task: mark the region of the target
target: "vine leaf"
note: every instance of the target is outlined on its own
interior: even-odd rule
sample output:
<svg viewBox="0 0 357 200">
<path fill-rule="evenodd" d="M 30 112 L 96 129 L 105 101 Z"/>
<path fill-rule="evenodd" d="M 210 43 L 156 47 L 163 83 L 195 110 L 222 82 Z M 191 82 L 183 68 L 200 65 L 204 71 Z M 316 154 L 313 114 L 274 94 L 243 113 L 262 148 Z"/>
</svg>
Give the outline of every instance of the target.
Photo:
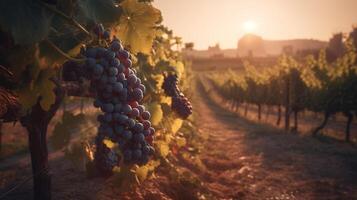
<svg viewBox="0 0 357 200">
<path fill-rule="evenodd" d="M 44 9 L 44 8 L 30 0 L 0 0 L 0 29 L 1 29 L 11 34 L 16 44 L 20 44 L 27 45 L 35 43 L 40 41 L 47 37 L 48 33 L 49 33 L 52 16 L 53 15 Z"/>
<path fill-rule="evenodd" d="M 149 54 L 150 53 L 153 41 L 156 35 L 156 31 L 155 26 L 161 19 L 161 12 L 150 4 L 146 3 L 141 3 L 136 0 L 124 0 L 120 5 L 123 11 L 123 13 L 120 19 L 120 22 L 116 29 L 116 36 L 122 40 L 125 46 L 129 46 L 131 50 L 134 54 L 140 52 Z"/>
<path fill-rule="evenodd" d="M 148 109 L 151 114 L 151 123 L 155 126 L 157 126 L 161 121 L 163 117 L 163 112 L 160 104 L 156 102 L 151 103 L 148 107 Z"/>
<path fill-rule="evenodd" d="M 85 14 L 87 18 L 94 20 L 94 21 L 106 24 L 112 24 L 116 22 L 117 22 L 120 17 L 121 13 L 121 9 L 117 6 L 113 0 L 99 0 L 101 1 L 95 0 L 86 0 L 78 2 L 81 8 L 82 8 L 82 12 Z"/>
<path fill-rule="evenodd" d="M 141 182 L 145 181 L 152 172 L 160 165 L 160 161 L 158 160 L 150 160 L 146 165 L 139 167 L 135 170 L 136 175 L 139 181 Z"/>
<path fill-rule="evenodd" d="M 156 90 L 160 89 L 164 81 L 164 76 L 161 74 L 155 74 L 157 75 L 152 74 L 151 76 L 151 80 L 154 80 L 151 83 L 152 87 L 156 89 L 154 90 Z"/>
<path fill-rule="evenodd" d="M 181 127 L 183 123 L 183 120 L 182 120 L 178 118 L 174 120 L 171 126 L 171 130 L 173 134 L 176 134 L 177 132 Z"/>
<path fill-rule="evenodd" d="M 181 77 L 184 72 L 185 68 L 183 63 L 179 61 L 173 61 L 169 63 L 171 64 L 170 65 L 174 68 L 176 73 L 179 78 Z"/>
<path fill-rule="evenodd" d="M 165 157 L 169 154 L 170 150 L 167 142 L 160 140 L 161 141 L 157 141 L 156 144 L 157 149 L 159 154 L 160 154 L 161 157 Z"/>
<path fill-rule="evenodd" d="M 54 91 L 53 91 L 56 86 L 55 85 L 50 79 L 51 78 L 55 75 L 55 73 L 54 69 L 46 68 L 48 69 L 42 69 L 38 74 L 36 78 L 29 84 L 25 87 L 18 90 L 19 100 L 21 104 L 24 111 L 30 110 L 32 106 L 36 104 L 39 97 L 41 97 L 40 103 L 41 107 L 45 110 L 49 110 L 51 105 L 54 104 L 56 96 L 55 97 Z"/>
<path fill-rule="evenodd" d="M 175 139 L 177 144 L 179 147 L 183 147 L 186 146 L 187 143 L 186 138 L 182 137 L 176 137 Z"/>
</svg>

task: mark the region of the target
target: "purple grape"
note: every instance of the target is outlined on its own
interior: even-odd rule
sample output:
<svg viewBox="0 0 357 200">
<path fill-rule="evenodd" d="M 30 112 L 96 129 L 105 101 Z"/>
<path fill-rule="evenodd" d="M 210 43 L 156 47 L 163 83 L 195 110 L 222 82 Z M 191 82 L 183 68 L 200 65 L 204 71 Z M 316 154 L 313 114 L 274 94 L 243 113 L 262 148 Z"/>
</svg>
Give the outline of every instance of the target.
<svg viewBox="0 0 357 200">
<path fill-rule="evenodd" d="M 141 84 L 140 84 L 138 88 L 142 90 L 143 94 L 144 93 L 146 92 L 146 88 L 145 85 Z"/>
<path fill-rule="evenodd" d="M 141 123 L 143 124 L 145 130 L 149 129 L 151 126 L 151 122 L 147 120 L 145 120 Z"/>
<path fill-rule="evenodd" d="M 131 139 L 133 135 L 131 131 L 127 130 L 126 130 L 122 132 L 122 137 L 127 140 L 130 140 Z"/>
<path fill-rule="evenodd" d="M 122 107 L 122 104 L 118 103 L 116 105 L 115 103 L 114 110 L 116 112 L 120 112 Z"/>
<path fill-rule="evenodd" d="M 140 111 L 136 108 L 133 108 L 131 114 L 131 116 L 135 118 L 139 116 L 140 115 Z"/>
<path fill-rule="evenodd" d="M 137 88 L 136 87 L 133 91 L 133 98 L 137 101 L 139 101 L 143 99 L 143 93 L 141 89 Z"/>
<path fill-rule="evenodd" d="M 129 115 L 132 111 L 132 109 L 130 105 L 126 104 L 122 107 L 122 112 L 125 114 Z"/>
<path fill-rule="evenodd" d="M 115 58 L 113 59 L 112 60 L 110 63 L 112 67 L 114 67 L 118 68 L 120 66 L 120 62 L 119 59 Z"/>
<path fill-rule="evenodd" d="M 118 69 L 114 67 L 110 67 L 108 70 L 108 75 L 111 76 L 116 76 L 118 73 Z"/>
<path fill-rule="evenodd" d="M 138 134 L 134 134 L 133 137 L 134 141 L 138 142 L 139 143 L 146 141 L 145 140 L 145 136 L 141 133 L 136 133 Z"/>
<path fill-rule="evenodd" d="M 116 82 L 113 86 L 113 91 L 117 93 L 120 93 L 124 88 L 122 83 L 118 82 Z"/>
<path fill-rule="evenodd" d="M 123 49 L 123 47 L 119 41 L 114 41 L 112 42 L 110 47 L 112 51 L 118 51 Z"/>
<path fill-rule="evenodd" d="M 95 66 L 93 71 L 95 75 L 101 75 L 104 71 L 104 70 L 102 66 L 103 65 L 97 64 L 95 65 L 97 66 Z"/>
<path fill-rule="evenodd" d="M 134 150 L 132 155 L 134 160 L 139 160 L 142 156 L 142 151 L 139 149 L 135 149 L 137 150 Z"/>
<path fill-rule="evenodd" d="M 110 40 L 110 32 L 107 30 L 103 32 L 103 38 L 106 40 Z"/>
<path fill-rule="evenodd" d="M 144 113 L 143 111 L 141 115 L 144 120 L 149 120 L 151 116 L 150 112 L 148 111 L 144 111 Z"/>
<path fill-rule="evenodd" d="M 139 105 L 138 108 L 141 114 L 142 113 L 145 111 L 145 106 L 141 105 Z"/>
<path fill-rule="evenodd" d="M 139 133 L 143 132 L 144 129 L 144 125 L 141 123 L 136 123 L 134 127 L 133 126 L 133 131 L 137 133 Z"/>
<path fill-rule="evenodd" d="M 113 104 L 109 103 L 108 104 L 104 104 L 102 107 L 102 110 L 107 113 L 110 113 L 114 111 L 114 107 Z"/>
<path fill-rule="evenodd" d="M 137 76 L 136 78 L 135 74 L 130 74 L 132 75 L 129 75 L 127 79 L 129 84 L 133 86 L 134 86 L 136 81 L 137 81 Z"/>
</svg>

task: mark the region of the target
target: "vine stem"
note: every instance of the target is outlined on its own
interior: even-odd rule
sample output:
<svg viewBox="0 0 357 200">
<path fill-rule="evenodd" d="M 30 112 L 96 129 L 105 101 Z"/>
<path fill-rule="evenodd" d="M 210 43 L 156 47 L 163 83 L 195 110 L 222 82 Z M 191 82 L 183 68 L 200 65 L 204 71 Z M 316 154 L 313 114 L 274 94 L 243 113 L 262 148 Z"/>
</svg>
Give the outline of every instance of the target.
<svg viewBox="0 0 357 200">
<path fill-rule="evenodd" d="M 39 4 L 43 6 L 47 9 L 62 17 L 66 20 L 68 21 L 81 30 L 86 34 L 90 36 L 90 33 L 79 23 L 74 19 L 71 17 L 62 12 L 55 8 L 41 1 L 38 1 Z"/>
<path fill-rule="evenodd" d="M 13 77 L 14 76 L 13 73 L 6 68 L 4 66 L 0 65 L 0 70 L 2 70 L 6 72 L 9 76 Z"/>
<path fill-rule="evenodd" d="M 86 60 L 84 59 L 80 59 L 74 58 L 70 56 L 66 53 L 64 52 L 58 47 L 53 43 L 50 41 L 46 39 L 47 40 L 43 40 L 46 42 L 54 49 L 60 54 L 69 60 L 71 60 L 77 62 L 83 62 Z"/>
</svg>

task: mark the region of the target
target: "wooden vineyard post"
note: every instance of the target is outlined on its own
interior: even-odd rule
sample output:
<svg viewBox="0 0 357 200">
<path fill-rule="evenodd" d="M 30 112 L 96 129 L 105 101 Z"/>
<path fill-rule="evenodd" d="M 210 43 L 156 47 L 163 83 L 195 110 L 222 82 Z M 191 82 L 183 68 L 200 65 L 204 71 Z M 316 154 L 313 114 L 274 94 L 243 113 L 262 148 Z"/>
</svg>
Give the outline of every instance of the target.
<svg viewBox="0 0 357 200">
<path fill-rule="evenodd" d="M 289 131 L 290 125 L 290 79 L 288 75 L 286 78 L 286 85 L 285 83 L 286 88 L 285 90 L 286 94 L 285 101 L 285 130 L 288 131 Z"/>
</svg>

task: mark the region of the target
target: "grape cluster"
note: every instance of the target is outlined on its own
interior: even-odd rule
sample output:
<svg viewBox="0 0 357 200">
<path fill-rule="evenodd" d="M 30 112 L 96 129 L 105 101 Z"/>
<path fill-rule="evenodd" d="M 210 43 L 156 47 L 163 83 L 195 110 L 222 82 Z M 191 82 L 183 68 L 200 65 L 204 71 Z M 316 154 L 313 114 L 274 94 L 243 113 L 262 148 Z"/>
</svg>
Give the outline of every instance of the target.
<svg viewBox="0 0 357 200">
<path fill-rule="evenodd" d="M 114 38 L 108 42 L 108 47 L 89 47 L 84 50 L 83 54 L 86 58 L 84 69 L 88 79 L 90 80 L 90 91 L 95 94 L 94 106 L 102 110 L 103 114 L 99 115 L 97 119 L 100 123 L 96 140 L 96 146 L 97 148 L 95 156 L 96 161 L 100 163 L 100 168 L 104 171 L 109 171 L 123 159 L 124 163 L 129 164 L 137 164 L 141 165 L 147 163 L 154 150 L 152 146 L 153 136 L 155 129 L 151 127 L 150 114 L 140 102 L 142 101 L 146 88 L 141 82 L 140 78 L 137 77 L 135 69 L 131 68 L 132 64 L 130 57 L 130 53 L 123 48 L 120 40 Z M 103 143 L 105 138 L 117 143 L 122 156 L 119 155 Z M 94 32 L 99 35 L 105 36 L 105 31 L 96 27 Z"/>
<path fill-rule="evenodd" d="M 176 74 L 170 74 L 166 76 L 165 75 L 164 81 L 162 87 L 166 95 L 172 97 L 177 96 L 177 92 L 179 92 L 178 83 L 178 78 Z"/>
<path fill-rule="evenodd" d="M 182 119 L 185 119 L 189 117 L 192 113 L 192 106 L 190 102 L 184 95 L 180 90 L 178 86 L 178 78 L 176 74 L 168 74 L 170 75 L 165 75 L 164 80 L 162 87 L 166 95 L 172 97 L 172 102 L 171 109 L 177 113 Z"/>
<path fill-rule="evenodd" d="M 105 30 L 103 25 L 101 24 L 96 24 L 93 30 L 93 31 L 97 37 L 105 40 L 110 41 L 110 35 L 111 35 L 109 30 Z"/>
<path fill-rule="evenodd" d="M 171 106 L 174 111 L 182 118 L 185 119 L 189 117 L 192 113 L 192 106 L 189 100 L 182 94 L 184 93 L 180 93 L 180 95 L 172 97 L 172 104 Z"/>
</svg>

